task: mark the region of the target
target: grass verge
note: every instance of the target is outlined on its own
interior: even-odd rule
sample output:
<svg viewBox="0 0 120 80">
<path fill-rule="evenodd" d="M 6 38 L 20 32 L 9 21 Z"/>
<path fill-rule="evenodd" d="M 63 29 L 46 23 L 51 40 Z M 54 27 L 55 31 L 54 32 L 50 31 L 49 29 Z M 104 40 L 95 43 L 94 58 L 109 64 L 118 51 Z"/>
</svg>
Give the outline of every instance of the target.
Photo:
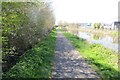
<svg viewBox="0 0 120 80">
<path fill-rule="evenodd" d="M 23 55 L 21 57 L 19 63 L 18 63 L 14 66 L 7 72 L 4 75 L 3 73 L 3 78 L 10 78 L 8 77 L 17 78 L 21 77 L 24 78 L 50 78 L 51 76 L 52 69 L 53 63 L 54 52 L 55 46 L 56 34 L 56 30 L 54 29 L 49 35 L 49 36 L 41 40 L 41 42 L 39 43 L 33 48 L 29 50 Z"/>
<path fill-rule="evenodd" d="M 104 79 L 107 78 L 115 78 L 112 80 L 116 79 L 114 80 L 118 79 L 118 71 L 119 73 L 118 68 L 118 54 L 115 52 L 102 46 L 103 45 L 95 44 L 90 44 L 85 40 L 78 37 L 77 36 L 67 32 L 63 31 L 64 34 L 71 42 L 76 48 L 85 59 L 87 63 L 89 63 L 94 70 L 99 74 L 97 75 L 101 75 L 99 76 Z"/>
</svg>

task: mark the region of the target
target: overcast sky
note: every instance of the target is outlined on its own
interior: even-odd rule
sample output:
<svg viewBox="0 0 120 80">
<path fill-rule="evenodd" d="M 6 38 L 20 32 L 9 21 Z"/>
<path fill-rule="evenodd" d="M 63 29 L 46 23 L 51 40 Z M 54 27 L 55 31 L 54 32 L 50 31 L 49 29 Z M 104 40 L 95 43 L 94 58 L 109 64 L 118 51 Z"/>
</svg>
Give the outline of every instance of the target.
<svg viewBox="0 0 120 80">
<path fill-rule="evenodd" d="M 61 21 L 72 22 L 114 22 L 112 21 L 117 20 L 118 14 L 118 3 L 120 0 L 52 0 L 53 2 L 55 14 L 56 20 L 57 22 L 63 20 Z"/>
</svg>

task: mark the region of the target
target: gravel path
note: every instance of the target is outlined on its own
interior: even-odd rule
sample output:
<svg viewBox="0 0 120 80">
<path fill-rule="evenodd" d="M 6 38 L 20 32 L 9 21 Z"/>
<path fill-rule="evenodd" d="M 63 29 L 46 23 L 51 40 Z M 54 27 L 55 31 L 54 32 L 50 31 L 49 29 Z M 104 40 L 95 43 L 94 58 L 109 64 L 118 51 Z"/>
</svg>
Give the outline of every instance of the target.
<svg viewBox="0 0 120 80">
<path fill-rule="evenodd" d="M 79 52 L 75 50 L 75 49 L 68 40 L 64 35 L 63 37 L 63 33 L 59 31 L 57 31 L 57 36 L 56 45 L 55 58 L 55 62 L 54 69 L 52 75 L 53 78 L 99 78 L 99 77 L 91 68 L 86 62 L 85 64 L 84 58 L 83 60 L 82 56 L 80 56 Z"/>
</svg>

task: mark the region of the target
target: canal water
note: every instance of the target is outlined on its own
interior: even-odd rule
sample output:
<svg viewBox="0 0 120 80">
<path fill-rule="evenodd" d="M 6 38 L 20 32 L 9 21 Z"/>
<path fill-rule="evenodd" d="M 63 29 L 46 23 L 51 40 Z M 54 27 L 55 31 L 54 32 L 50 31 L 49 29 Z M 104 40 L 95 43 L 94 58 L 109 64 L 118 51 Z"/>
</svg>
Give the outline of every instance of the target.
<svg viewBox="0 0 120 80">
<path fill-rule="evenodd" d="M 84 32 L 77 32 L 77 35 L 75 32 L 75 36 L 76 35 L 79 37 L 84 39 L 88 41 L 92 44 L 96 43 L 94 44 L 100 44 L 107 48 L 111 49 L 118 52 L 118 38 L 115 38 L 107 35 L 103 36 L 102 34 L 102 36 L 90 33 Z"/>
</svg>

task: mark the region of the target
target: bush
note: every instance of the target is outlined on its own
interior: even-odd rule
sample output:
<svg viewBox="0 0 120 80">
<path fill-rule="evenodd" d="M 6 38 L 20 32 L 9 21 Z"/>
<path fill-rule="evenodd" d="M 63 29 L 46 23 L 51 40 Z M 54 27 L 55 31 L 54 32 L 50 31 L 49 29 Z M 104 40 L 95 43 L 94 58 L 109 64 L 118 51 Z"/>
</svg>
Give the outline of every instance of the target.
<svg viewBox="0 0 120 80">
<path fill-rule="evenodd" d="M 101 23 L 94 23 L 94 26 L 92 26 L 96 29 L 100 29 L 101 25 Z"/>
</svg>

